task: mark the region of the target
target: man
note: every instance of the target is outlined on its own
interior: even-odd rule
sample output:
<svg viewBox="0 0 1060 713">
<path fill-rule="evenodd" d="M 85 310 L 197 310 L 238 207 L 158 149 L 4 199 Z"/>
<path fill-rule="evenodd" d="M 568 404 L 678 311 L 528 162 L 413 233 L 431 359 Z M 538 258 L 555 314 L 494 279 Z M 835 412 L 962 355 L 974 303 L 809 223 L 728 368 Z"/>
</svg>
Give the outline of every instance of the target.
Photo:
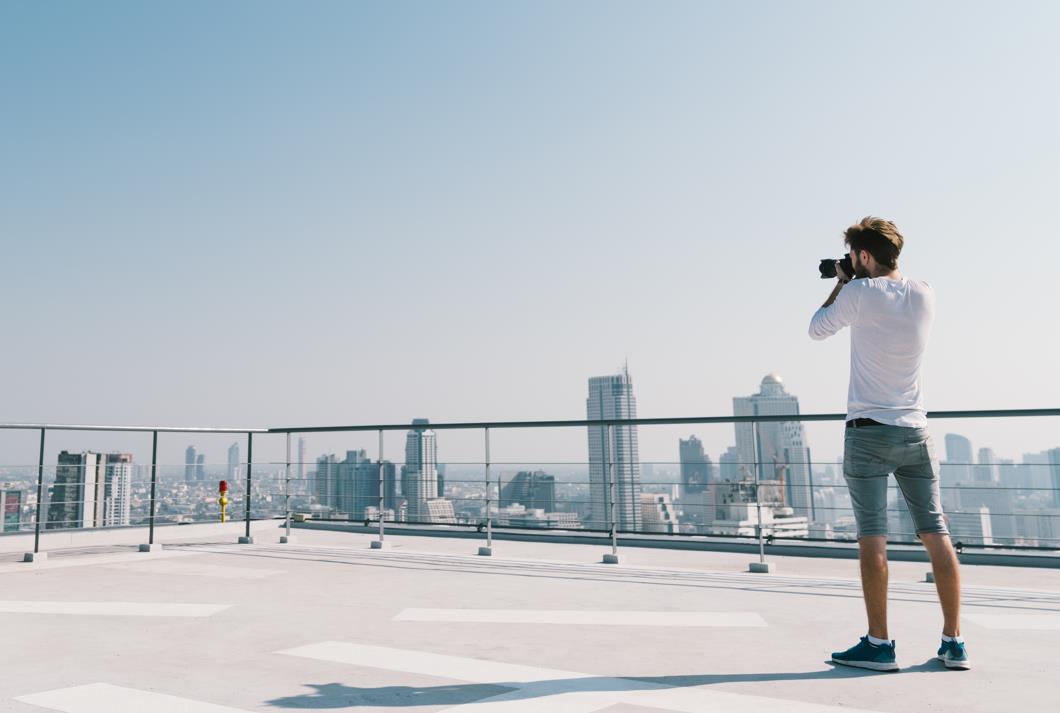
<svg viewBox="0 0 1060 713">
<path fill-rule="evenodd" d="M 893 222 L 868 216 L 844 232 L 855 275 L 847 276 L 836 262 L 838 281 L 824 305 L 813 315 L 808 332 L 814 340 L 826 339 L 848 325 L 851 329 L 851 363 L 843 467 L 857 523 L 860 569 L 869 630 L 853 648 L 831 654 L 834 663 L 882 671 L 897 670 L 894 641 L 889 638 L 887 616 L 888 569 L 886 552 L 888 475 L 893 473 L 905 499 L 919 537 L 929 554 L 944 618 L 941 645 L 936 657 L 948 668 L 967 669 L 971 666 L 959 628 L 960 588 L 958 562 L 948 534 L 941 507 L 938 463 L 929 433 L 920 384 L 920 370 L 935 309 L 934 290 L 925 282 L 906 278 L 898 272 L 898 258 L 905 241 Z"/>
</svg>

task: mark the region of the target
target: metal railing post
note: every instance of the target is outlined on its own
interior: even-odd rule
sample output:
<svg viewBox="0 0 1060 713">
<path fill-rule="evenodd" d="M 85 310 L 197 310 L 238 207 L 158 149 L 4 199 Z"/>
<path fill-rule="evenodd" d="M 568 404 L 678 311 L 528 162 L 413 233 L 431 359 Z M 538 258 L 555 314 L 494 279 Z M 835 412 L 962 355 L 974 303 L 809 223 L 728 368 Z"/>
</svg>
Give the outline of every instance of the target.
<svg viewBox="0 0 1060 713">
<path fill-rule="evenodd" d="M 286 435 L 285 485 L 285 533 L 280 539 L 281 544 L 290 544 L 294 542 L 294 538 L 290 535 L 291 526 L 290 490 L 291 474 L 291 435 L 289 431 Z"/>
<path fill-rule="evenodd" d="M 149 511 L 149 533 L 148 544 L 140 544 L 139 551 L 144 552 L 151 552 L 161 548 L 156 548 L 154 542 L 154 535 L 156 511 L 157 479 L 157 457 L 158 435 L 158 431 L 152 431 L 151 483 L 150 488 Z"/>
<path fill-rule="evenodd" d="M 384 549 L 385 545 L 385 512 L 384 508 L 385 504 L 385 485 L 384 462 L 384 433 L 383 429 L 378 429 L 378 457 L 379 499 L 378 497 L 379 509 L 378 539 L 371 542 L 370 549 Z"/>
<path fill-rule="evenodd" d="M 756 573 L 770 573 L 773 569 L 773 565 L 765 560 L 764 530 L 762 520 L 762 510 L 760 476 L 759 424 L 756 420 L 752 424 L 753 446 L 752 455 L 753 459 L 756 509 L 756 530 L 759 548 L 759 561 L 750 563 L 748 571 Z"/>
<path fill-rule="evenodd" d="M 614 432 L 612 424 L 608 424 L 606 428 L 605 453 L 605 468 L 608 475 L 608 510 L 610 527 L 611 553 L 603 555 L 603 564 L 619 564 L 618 552 L 617 533 L 618 526 L 616 508 L 616 484 L 615 471 Z"/>
<path fill-rule="evenodd" d="M 253 433 L 247 432 L 247 440 L 248 448 L 247 453 L 247 462 L 245 492 L 245 535 L 238 538 L 239 544 L 253 544 L 254 542 L 251 532 L 251 501 L 252 479 L 252 455 Z"/>
<path fill-rule="evenodd" d="M 492 556 L 492 519 L 491 511 L 490 454 L 490 431 L 487 426 L 484 431 L 485 463 L 485 478 L 486 498 L 485 502 L 486 528 L 487 543 L 485 547 L 478 547 L 478 555 L 483 556 Z M 500 496 L 500 489 L 498 485 L 498 500 Z"/>
<path fill-rule="evenodd" d="M 47 559 L 47 553 L 41 553 L 39 549 L 40 537 L 43 493 L 44 455 L 46 429 L 40 428 L 40 438 L 37 487 L 37 496 L 35 522 L 34 537 L 34 547 L 32 553 L 25 553 L 24 558 L 24 562 L 30 562 L 43 561 Z"/>
</svg>

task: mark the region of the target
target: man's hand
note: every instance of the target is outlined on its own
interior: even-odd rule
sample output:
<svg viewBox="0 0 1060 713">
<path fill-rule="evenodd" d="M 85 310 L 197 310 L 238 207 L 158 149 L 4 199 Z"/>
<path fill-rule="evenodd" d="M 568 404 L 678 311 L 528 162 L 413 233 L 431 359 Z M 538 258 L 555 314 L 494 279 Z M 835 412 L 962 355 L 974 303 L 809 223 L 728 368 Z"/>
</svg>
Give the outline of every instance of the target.
<svg viewBox="0 0 1060 713">
<path fill-rule="evenodd" d="M 850 281 L 851 277 L 846 275 L 841 266 L 841 262 L 835 261 L 835 266 L 837 277 L 840 282 L 844 284 Z"/>
</svg>

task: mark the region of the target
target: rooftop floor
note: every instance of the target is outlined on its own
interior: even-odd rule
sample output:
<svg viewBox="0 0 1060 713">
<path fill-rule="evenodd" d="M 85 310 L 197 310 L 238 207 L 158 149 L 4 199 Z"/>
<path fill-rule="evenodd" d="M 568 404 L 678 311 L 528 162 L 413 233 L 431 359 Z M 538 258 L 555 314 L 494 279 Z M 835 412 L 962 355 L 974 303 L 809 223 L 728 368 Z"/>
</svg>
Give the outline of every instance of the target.
<svg viewBox="0 0 1060 713">
<path fill-rule="evenodd" d="M 1060 688 L 1050 656 L 1060 648 L 1060 570 L 965 566 L 964 633 L 975 668 L 969 672 L 946 671 L 934 658 L 941 622 L 933 585 L 924 583 L 925 564 L 892 563 L 891 633 L 896 639 L 901 672 L 884 674 L 832 667 L 828 653 L 854 644 L 865 628 L 856 561 L 777 557 L 777 574 L 746 574 L 746 554 L 627 548 L 619 566 L 596 564 L 605 549 L 595 545 L 496 541 L 494 558 L 474 556 L 476 543 L 458 539 L 389 536 L 387 550 L 371 551 L 365 534 L 297 530 L 297 545 L 274 544 L 278 531 L 258 535 L 259 544 L 183 543 L 149 555 L 121 550 L 70 552 L 43 564 L 0 563 L 0 672 L 0 711 L 216 713 L 310 709 L 371 712 L 400 708 L 467 713 L 713 711 L 750 713 L 781 706 L 788 713 L 836 711 L 994 711 L 1011 709 L 1021 701 L 1056 703 Z"/>
</svg>

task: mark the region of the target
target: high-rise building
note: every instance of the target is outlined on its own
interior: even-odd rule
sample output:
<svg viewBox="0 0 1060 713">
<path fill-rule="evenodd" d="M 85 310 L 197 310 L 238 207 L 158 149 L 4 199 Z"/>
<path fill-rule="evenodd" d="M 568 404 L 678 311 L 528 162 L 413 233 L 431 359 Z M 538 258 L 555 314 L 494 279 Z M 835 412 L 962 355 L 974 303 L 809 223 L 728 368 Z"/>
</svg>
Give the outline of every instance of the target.
<svg viewBox="0 0 1060 713">
<path fill-rule="evenodd" d="M 608 426 L 588 426 L 590 496 L 592 503 L 590 529 L 607 529 L 611 526 L 610 487 L 612 476 L 614 481 L 615 524 L 619 530 L 634 531 L 641 529 L 641 480 L 637 434 L 636 426 L 612 426 L 608 437 Z M 621 374 L 590 378 L 588 383 L 587 420 L 636 419 L 636 401 L 628 368 L 624 368 Z"/>
<path fill-rule="evenodd" d="M 540 509 L 548 513 L 554 512 L 556 508 L 555 489 L 555 476 L 539 471 L 520 471 L 501 487 L 499 498 L 499 507 L 504 508 L 517 503 L 522 505 L 529 510 Z"/>
<path fill-rule="evenodd" d="M 58 529 L 92 527 L 101 524 L 102 507 L 104 479 L 100 471 L 102 462 L 100 454 L 88 451 L 77 453 L 62 451 L 58 456 L 55 480 L 50 492 L 47 520 L 44 524 L 45 529 Z"/>
<path fill-rule="evenodd" d="M 974 463 L 972 445 L 970 440 L 958 434 L 945 434 L 946 461 L 942 466 L 940 479 L 943 485 L 953 485 L 971 480 L 972 467 Z"/>
<path fill-rule="evenodd" d="M 427 501 L 438 499 L 438 489 L 436 440 L 435 431 L 425 427 L 429 424 L 429 419 L 414 419 L 412 423 L 413 427 L 406 435 L 405 464 L 402 471 L 402 490 L 407 503 L 407 517 L 410 522 L 425 521 L 428 516 Z"/>
<path fill-rule="evenodd" d="M 196 456 L 195 475 L 195 480 L 202 482 L 206 480 L 205 463 L 205 455 L 200 453 Z"/>
<path fill-rule="evenodd" d="M 997 483 L 999 479 L 998 462 L 995 454 L 993 450 L 989 448 L 980 448 L 978 455 L 978 463 L 973 469 L 973 477 L 974 481 L 982 483 Z"/>
<path fill-rule="evenodd" d="M 228 448 L 227 455 L 227 464 L 226 479 L 234 481 L 238 479 L 240 472 L 240 451 L 238 443 L 234 443 Z"/>
<path fill-rule="evenodd" d="M 12 483 L 0 484 L 0 532 L 15 532 L 19 531 L 21 524 L 22 491 L 13 489 Z"/>
<path fill-rule="evenodd" d="M 730 482 L 737 481 L 742 479 L 741 466 L 739 455 L 735 446 L 730 446 L 719 458 L 719 477 L 721 481 L 726 481 Z"/>
<path fill-rule="evenodd" d="M 1060 508 L 1060 448 L 1055 448 L 1048 451 L 1052 485 L 1053 507 Z"/>
<path fill-rule="evenodd" d="M 125 526 L 130 524 L 131 500 L 131 490 L 134 471 L 133 456 L 127 453 L 110 453 L 105 456 L 104 470 L 103 508 L 102 526 Z"/>
<path fill-rule="evenodd" d="M 299 481 L 304 482 L 306 477 L 306 442 L 304 437 L 299 437 L 297 445 L 297 464 L 296 468 L 297 478 Z"/>
<path fill-rule="evenodd" d="M 991 515 L 988 507 L 984 506 L 964 512 L 949 514 L 949 528 L 953 539 L 971 544 L 989 545 L 994 544 L 991 521 Z"/>
<path fill-rule="evenodd" d="M 760 481 L 783 481 L 786 504 L 792 508 L 797 516 L 810 516 L 813 512 L 811 458 L 803 426 L 800 421 L 780 422 L 735 423 L 736 445 L 741 471 L 746 479 L 754 479 L 756 465 Z M 733 397 L 734 416 L 799 415 L 798 397 L 786 392 L 781 378 L 773 372 L 762 379 L 759 393 L 747 397 Z"/>
<path fill-rule="evenodd" d="M 352 521 L 366 519 L 369 508 L 378 514 L 380 463 L 369 459 L 365 450 L 347 451 L 346 459 L 336 465 L 336 488 L 333 507 L 337 510 L 347 514 Z M 384 509 L 392 509 L 396 500 L 394 476 L 395 469 L 393 463 L 383 462 Z"/>
<path fill-rule="evenodd" d="M 334 454 L 320 456 L 316 461 L 316 471 L 314 480 L 315 488 L 314 495 L 318 506 L 329 509 L 338 509 L 336 506 L 338 489 L 337 485 L 338 479 L 338 460 Z"/>
<path fill-rule="evenodd" d="M 705 453 L 701 442 L 695 435 L 691 435 L 688 440 L 679 439 L 679 448 L 682 495 L 690 495 L 705 492 L 713 480 L 713 464 L 710 458 Z"/>
<path fill-rule="evenodd" d="M 184 473 L 185 477 L 185 482 L 191 482 L 196 480 L 196 469 L 197 459 L 196 448 L 193 446 L 187 446 L 185 453 L 185 469 Z"/>
</svg>

